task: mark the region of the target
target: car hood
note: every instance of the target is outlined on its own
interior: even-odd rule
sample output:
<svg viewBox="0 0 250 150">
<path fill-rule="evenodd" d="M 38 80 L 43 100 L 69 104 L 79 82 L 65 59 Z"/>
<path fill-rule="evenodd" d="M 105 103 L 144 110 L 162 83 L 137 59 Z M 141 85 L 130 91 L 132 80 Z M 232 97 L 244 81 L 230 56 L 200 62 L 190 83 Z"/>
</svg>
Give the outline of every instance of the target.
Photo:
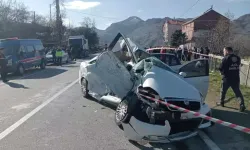
<svg viewBox="0 0 250 150">
<path fill-rule="evenodd" d="M 182 100 L 185 99 L 185 100 L 200 101 L 201 97 L 199 91 L 194 87 L 190 84 L 186 82 L 183 78 L 169 71 L 161 69 L 161 68 L 154 66 L 143 76 L 143 88 L 147 87 L 151 88 L 157 92 L 161 98 L 168 99 Z"/>
</svg>

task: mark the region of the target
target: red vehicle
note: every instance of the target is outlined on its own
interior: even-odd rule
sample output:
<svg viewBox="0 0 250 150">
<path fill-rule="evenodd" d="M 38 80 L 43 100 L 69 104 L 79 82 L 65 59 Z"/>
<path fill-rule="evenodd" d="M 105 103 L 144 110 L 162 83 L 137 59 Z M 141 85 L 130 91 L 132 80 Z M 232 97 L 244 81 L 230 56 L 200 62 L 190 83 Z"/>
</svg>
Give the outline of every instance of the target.
<svg viewBox="0 0 250 150">
<path fill-rule="evenodd" d="M 146 50 L 148 53 L 171 53 L 175 52 L 175 49 L 177 48 L 169 47 L 156 47 L 154 48 L 150 48 Z"/>
</svg>

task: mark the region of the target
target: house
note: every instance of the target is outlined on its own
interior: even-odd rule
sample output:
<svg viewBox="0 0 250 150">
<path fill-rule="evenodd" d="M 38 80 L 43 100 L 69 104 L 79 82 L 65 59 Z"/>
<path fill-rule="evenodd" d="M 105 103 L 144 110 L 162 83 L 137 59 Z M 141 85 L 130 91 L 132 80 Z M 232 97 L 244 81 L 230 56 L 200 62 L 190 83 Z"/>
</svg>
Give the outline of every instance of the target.
<svg viewBox="0 0 250 150">
<path fill-rule="evenodd" d="M 185 46 L 189 49 L 195 46 L 197 47 L 204 46 L 208 46 L 208 44 L 206 38 L 212 30 L 218 26 L 218 22 L 221 21 L 225 21 L 229 23 L 230 21 L 229 19 L 219 13 L 215 11 L 212 8 L 208 10 L 201 15 L 183 24 L 182 25 L 182 32 L 185 33 L 186 33 L 187 39 Z"/>
<path fill-rule="evenodd" d="M 164 25 L 163 28 L 164 39 L 165 43 L 167 43 L 168 46 L 170 43 L 172 34 L 177 30 L 182 30 L 182 24 L 185 22 L 181 21 L 180 21 L 172 19 L 173 20 L 167 20 Z"/>
</svg>

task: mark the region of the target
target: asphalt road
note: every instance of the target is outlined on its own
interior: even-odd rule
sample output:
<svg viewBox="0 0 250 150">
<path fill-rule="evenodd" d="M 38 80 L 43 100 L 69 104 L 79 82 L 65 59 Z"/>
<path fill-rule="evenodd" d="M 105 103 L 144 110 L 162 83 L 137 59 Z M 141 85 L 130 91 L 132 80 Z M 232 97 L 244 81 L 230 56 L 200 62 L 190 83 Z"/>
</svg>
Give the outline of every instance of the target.
<svg viewBox="0 0 250 150">
<path fill-rule="evenodd" d="M 223 150 L 238 150 L 250 150 L 250 144 L 238 132 L 219 126 L 215 126 L 205 131 L 206 135 L 197 136 L 187 140 L 170 144 L 149 144 L 142 146 L 129 142 L 123 135 L 123 132 L 114 124 L 114 110 L 110 107 L 100 104 L 92 99 L 85 99 L 81 96 L 80 87 L 77 81 L 80 61 L 60 67 L 56 66 L 49 66 L 44 70 L 31 70 L 22 78 L 14 76 L 10 77 L 10 82 L 6 84 L 0 82 L 0 149 L 3 150 L 55 150 L 121 150 L 146 149 L 151 150 L 155 149 L 174 150 L 206 150 L 219 148 Z M 238 148 L 237 145 L 232 143 L 237 141 L 242 143 Z"/>
</svg>

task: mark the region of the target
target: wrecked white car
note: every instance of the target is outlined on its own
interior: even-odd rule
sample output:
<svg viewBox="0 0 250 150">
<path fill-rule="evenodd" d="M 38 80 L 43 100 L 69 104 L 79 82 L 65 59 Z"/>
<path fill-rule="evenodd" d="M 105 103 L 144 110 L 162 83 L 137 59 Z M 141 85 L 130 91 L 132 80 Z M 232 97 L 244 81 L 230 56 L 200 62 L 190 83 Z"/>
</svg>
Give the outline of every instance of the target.
<svg viewBox="0 0 250 150">
<path fill-rule="evenodd" d="M 178 69 L 178 73 L 155 57 L 151 57 L 148 53 L 141 49 L 129 39 L 125 38 L 120 32 L 109 46 L 109 50 L 103 53 L 89 61 L 81 63 L 79 74 L 81 89 L 84 97 L 88 97 L 90 92 L 99 95 L 99 100 L 117 105 L 115 116 L 115 122 L 123 130 L 126 137 L 131 140 L 139 142 L 143 141 L 164 143 L 182 140 L 196 135 L 198 129 L 206 128 L 211 126 L 211 122 L 196 117 L 190 114 L 178 111 L 172 108 L 169 108 L 161 104 L 145 99 L 141 100 L 139 94 L 143 94 L 149 96 L 161 99 L 169 103 L 210 116 L 212 111 L 204 101 L 208 88 L 209 71 L 208 60 L 204 59 L 196 60 L 182 66 Z"/>
</svg>

